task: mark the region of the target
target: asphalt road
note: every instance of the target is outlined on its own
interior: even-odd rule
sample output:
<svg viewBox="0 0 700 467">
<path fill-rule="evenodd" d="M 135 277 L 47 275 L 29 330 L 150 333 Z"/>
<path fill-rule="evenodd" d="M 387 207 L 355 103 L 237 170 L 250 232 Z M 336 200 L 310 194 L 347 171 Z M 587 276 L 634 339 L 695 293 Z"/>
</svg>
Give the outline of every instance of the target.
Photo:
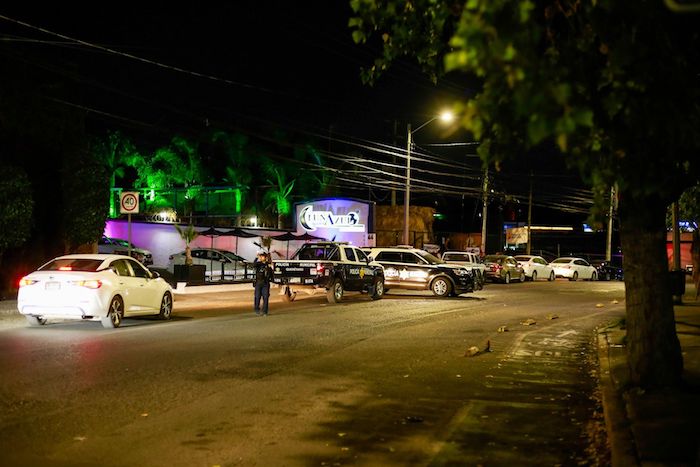
<svg viewBox="0 0 700 467">
<path fill-rule="evenodd" d="M 340 305 L 327 305 L 324 296 L 304 297 L 285 305 L 274 296 L 269 317 L 255 317 L 250 309 L 252 291 L 181 297 L 176 301 L 173 321 L 129 320 L 118 330 L 104 330 L 99 323 L 58 323 L 39 328 L 16 327 L 0 330 L 0 466 L 198 466 L 263 465 L 593 465 L 606 463 L 602 414 L 596 395 L 596 361 L 592 342 L 595 327 L 621 318 L 624 313 L 624 285 L 616 282 L 556 282 L 487 285 L 485 291 L 442 300 L 425 293 L 392 292 L 380 301 L 370 301 L 366 295 L 348 294 Z"/>
</svg>

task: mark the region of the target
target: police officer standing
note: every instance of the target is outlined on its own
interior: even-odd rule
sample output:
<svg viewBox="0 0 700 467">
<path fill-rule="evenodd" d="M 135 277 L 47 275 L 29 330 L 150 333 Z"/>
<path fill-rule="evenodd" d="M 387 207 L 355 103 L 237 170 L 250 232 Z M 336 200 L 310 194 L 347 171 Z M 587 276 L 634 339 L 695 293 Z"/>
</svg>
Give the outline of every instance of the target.
<svg viewBox="0 0 700 467">
<path fill-rule="evenodd" d="M 255 274 L 254 285 L 255 289 L 254 300 L 254 308 L 256 315 L 268 316 L 270 289 L 270 283 L 273 277 L 273 272 L 271 258 L 268 252 L 260 251 L 253 263 Z M 262 307 L 259 305 L 262 298 Z"/>
</svg>

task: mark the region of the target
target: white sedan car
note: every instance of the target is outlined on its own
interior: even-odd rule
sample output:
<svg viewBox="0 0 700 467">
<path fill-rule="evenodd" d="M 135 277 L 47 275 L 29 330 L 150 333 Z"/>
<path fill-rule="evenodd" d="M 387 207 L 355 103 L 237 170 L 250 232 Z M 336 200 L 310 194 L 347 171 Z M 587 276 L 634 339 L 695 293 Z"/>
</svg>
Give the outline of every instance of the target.
<svg viewBox="0 0 700 467">
<path fill-rule="evenodd" d="M 44 325 L 48 319 L 68 319 L 101 321 L 105 328 L 118 328 L 125 317 L 149 315 L 157 315 L 162 319 L 170 319 L 172 311 L 173 297 L 170 285 L 155 273 L 150 271 L 135 259 L 121 255 L 93 254 L 79 254 L 57 257 L 20 280 L 17 304 L 19 312 L 25 316 L 31 326 Z"/>
<path fill-rule="evenodd" d="M 556 277 L 562 277 L 574 281 L 581 279 L 597 280 L 597 273 L 596 268 L 592 266 L 585 260 L 581 258 L 569 257 L 564 257 L 553 260 L 550 264 L 554 270 Z"/>
<path fill-rule="evenodd" d="M 514 257 L 517 262 L 521 265 L 524 270 L 526 278 L 535 282 L 538 278 L 545 278 L 550 281 L 554 280 L 556 275 L 552 267 L 545 259 L 540 256 L 530 255 L 519 255 Z"/>
</svg>

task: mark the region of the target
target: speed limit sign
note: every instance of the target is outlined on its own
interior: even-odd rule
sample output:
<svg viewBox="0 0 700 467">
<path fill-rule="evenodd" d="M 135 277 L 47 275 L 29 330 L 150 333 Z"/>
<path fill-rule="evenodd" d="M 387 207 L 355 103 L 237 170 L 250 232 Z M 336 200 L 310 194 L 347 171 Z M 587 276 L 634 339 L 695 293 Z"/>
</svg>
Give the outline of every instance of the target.
<svg viewBox="0 0 700 467">
<path fill-rule="evenodd" d="M 122 192 L 120 198 L 120 213 L 125 214 L 135 214 L 139 213 L 139 192 Z"/>
</svg>

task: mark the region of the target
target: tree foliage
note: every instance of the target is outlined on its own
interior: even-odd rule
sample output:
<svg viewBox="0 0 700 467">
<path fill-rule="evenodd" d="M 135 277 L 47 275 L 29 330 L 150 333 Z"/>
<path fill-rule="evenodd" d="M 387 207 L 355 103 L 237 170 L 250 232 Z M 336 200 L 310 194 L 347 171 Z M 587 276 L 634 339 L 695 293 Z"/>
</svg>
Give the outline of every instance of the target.
<svg viewBox="0 0 700 467">
<path fill-rule="evenodd" d="M 357 42 L 377 41 L 383 53 L 365 72 L 365 79 L 374 80 L 397 58 L 416 55 L 419 63 L 436 79 L 446 72 L 467 73 L 478 85 L 454 106 L 462 114 L 462 123 L 480 142 L 479 153 L 485 162 L 499 164 L 517 155 L 539 150 L 546 145 L 555 145 L 571 166 L 576 166 L 597 193 L 605 193 L 615 183 L 620 193 L 621 238 L 625 255 L 629 362 L 633 381 L 646 386 L 677 383 L 683 366 L 673 316 L 669 287 L 657 277 L 666 274 L 664 215 L 667 206 L 700 177 L 698 153 L 700 146 L 700 88 L 697 77 L 700 70 L 700 34 L 695 17 L 673 14 L 656 0 L 541 1 L 475 0 L 441 2 L 433 0 L 351 0 L 356 16 L 349 21 Z"/>
<path fill-rule="evenodd" d="M 29 239 L 31 232 L 34 202 L 31 184 L 26 172 L 22 168 L 6 165 L 3 169 L 3 176 L 0 180 L 0 198 L 2 202 L 0 206 L 0 263 L 5 250 L 21 246 Z"/>
<path fill-rule="evenodd" d="M 83 245 L 96 243 L 103 233 L 109 209 L 109 200 L 110 196 L 109 181 L 110 177 L 105 166 L 91 151 L 76 149 L 74 153 L 65 153 L 64 158 L 64 165 L 61 176 L 61 185 L 64 203 L 63 214 L 63 234 L 66 252 L 73 252 Z"/>
</svg>

